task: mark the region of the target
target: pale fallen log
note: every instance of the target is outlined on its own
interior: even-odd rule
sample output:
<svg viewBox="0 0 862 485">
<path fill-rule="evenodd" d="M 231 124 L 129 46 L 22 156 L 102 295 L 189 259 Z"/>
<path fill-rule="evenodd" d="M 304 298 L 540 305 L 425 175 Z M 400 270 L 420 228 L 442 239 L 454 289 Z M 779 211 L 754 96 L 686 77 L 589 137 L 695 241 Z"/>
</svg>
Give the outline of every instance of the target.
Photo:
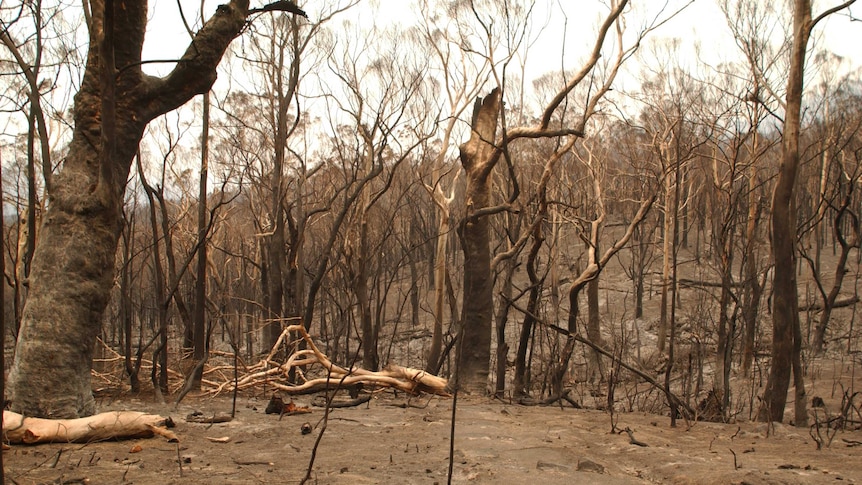
<svg viewBox="0 0 862 485">
<path fill-rule="evenodd" d="M 10 411 L 3 411 L 3 443 L 20 444 L 30 444 L 60 442 L 71 442 L 84 443 L 116 439 L 149 438 L 155 435 L 163 436 L 171 442 L 179 441 L 176 435 L 166 428 L 173 426 L 173 422 L 168 418 L 156 415 L 132 411 L 119 411 L 102 413 L 88 417 L 73 419 L 48 419 L 27 417 Z"/>
<path fill-rule="evenodd" d="M 362 384 L 372 388 L 390 388 L 413 394 L 424 392 L 448 397 L 447 380 L 422 370 L 393 365 L 376 372 L 360 368 L 347 369 L 334 364 L 316 345 L 302 325 L 292 325 L 285 328 L 271 351 L 263 361 L 251 368 L 249 373 L 239 378 L 236 387 L 243 389 L 264 383 L 288 394 L 303 394 L 319 392 L 339 386 L 347 387 Z M 278 349 L 293 331 L 298 333 L 307 345 L 308 349 L 298 350 L 287 358 L 287 362 L 281 363 L 273 361 Z M 319 364 L 325 372 L 325 376 L 305 380 L 301 367 Z M 286 377 L 293 370 L 303 382 L 297 383 L 279 382 L 278 377 Z M 227 381 L 218 386 L 212 393 L 216 395 L 224 391 L 233 389 L 234 381 Z"/>
</svg>

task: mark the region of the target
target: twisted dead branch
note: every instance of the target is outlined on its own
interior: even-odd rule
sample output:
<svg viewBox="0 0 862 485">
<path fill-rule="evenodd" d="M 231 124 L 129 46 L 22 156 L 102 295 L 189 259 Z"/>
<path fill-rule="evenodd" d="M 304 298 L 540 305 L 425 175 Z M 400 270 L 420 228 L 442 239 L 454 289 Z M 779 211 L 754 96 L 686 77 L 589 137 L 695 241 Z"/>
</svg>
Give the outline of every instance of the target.
<svg viewBox="0 0 862 485">
<path fill-rule="evenodd" d="M 426 393 L 447 396 L 447 380 L 422 370 L 390 364 L 384 370 L 375 372 L 356 367 L 344 368 L 333 363 L 316 345 L 305 329 L 303 325 L 290 325 L 283 330 L 269 354 L 257 364 L 248 368 L 245 374 L 234 383 L 233 379 L 223 382 L 207 393 L 214 395 L 233 390 L 235 385 L 240 390 L 266 385 L 292 395 L 313 393 L 323 391 L 339 383 L 343 387 L 356 386 L 360 385 L 378 388 L 390 388 L 413 394 Z M 282 363 L 275 361 L 276 353 L 293 332 L 306 342 L 308 348 L 295 351 Z M 306 375 L 312 373 L 315 365 L 319 365 L 325 377 L 307 378 Z M 301 382 L 292 384 L 288 379 L 292 369 Z"/>
</svg>

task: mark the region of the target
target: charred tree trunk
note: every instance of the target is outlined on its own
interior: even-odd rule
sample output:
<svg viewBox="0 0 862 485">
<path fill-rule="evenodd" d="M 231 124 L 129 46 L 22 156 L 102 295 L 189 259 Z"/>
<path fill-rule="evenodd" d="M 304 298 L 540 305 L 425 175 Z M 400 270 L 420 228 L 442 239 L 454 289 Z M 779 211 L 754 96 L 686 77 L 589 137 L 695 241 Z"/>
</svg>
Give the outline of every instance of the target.
<svg viewBox="0 0 862 485">
<path fill-rule="evenodd" d="M 467 182 L 465 197 L 466 205 L 466 214 L 458 229 L 464 255 L 464 286 L 461 329 L 457 361 L 457 385 L 470 392 L 486 392 L 489 372 L 493 306 L 489 226 L 488 217 L 480 212 L 489 205 L 490 189 L 489 176 L 501 153 L 495 150 L 493 144 L 495 138 L 502 93 L 496 87 L 489 95 L 476 101 L 471 126 L 472 130 L 470 140 L 460 146 L 460 159 L 465 171 Z"/>
<path fill-rule="evenodd" d="M 748 177 L 749 195 L 744 254 L 745 294 L 744 292 L 743 314 L 744 336 L 743 340 L 742 371 L 743 375 L 748 376 L 754 359 L 755 338 L 757 330 L 757 318 L 763 291 L 763 287 L 760 283 L 757 272 L 757 228 L 760 217 L 760 196 L 757 189 L 756 176 L 756 167 L 752 163 Z M 754 149 L 756 153 L 758 140 L 755 133 Z"/>
<path fill-rule="evenodd" d="M 673 181 L 673 177 L 666 177 L 665 186 L 665 208 L 663 216 L 663 228 L 662 235 L 663 239 L 662 252 L 663 255 L 660 312 L 660 317 L 657 342 L 657 349 L 660 354 L 664 353 L 667 336 L 670 326 L 668 309 L 669 307 L 669 302 L 671 266 L 671 254 L 677 250 L 672 244 L 671 234 L 673 221 L 670 212 L 679 203 L 673 199 L 674 192 Z M 675 170 L 679 170 L 678 164 Z"/>
<path fill-rule="evenodd" d="M 5 299 L 5 284 L 0 284 L 0 370 L 5 371 L 5 347 L 6 325 L 5 316 L 6 312 Z M 5 482 L 5 467 L 3 461 L 2 450 L 0 450 L 0 481 Z M 0 235 L 4 235 L 4 217 L 3 204 L 0 202 Z M 0 396 L 5 396 L 5 373 L 4 376 L 0 376 Z M 5 275 L 5 256 L 0 257 L 0 275 Z M 2 157 L 0 157 L 0 187 L 2 187 Z"/>
<path fill-rule="evenodd" d="M 166 78 L 154 78 L 141 72 L 141 51 L 146 30 L 147 2 L 124 2 L 122 7 L 110 0 L 95 0 L 91 2 L 90 48 L 81 87 L 75 99 L 73 136 L 65 162 L 48 190 L 49 201 L 31 270 L 30 291 L 23 313 L 22 326 L 8 383 L 13 410 L 32 417 L 71 418 L 93 414 L 96 409 L 89 382 L 94 345 L 113 283 L 115 255 L 121 228 L 121 211 L 126 180 L 144 128 L 150 120 L 181 105 L 195 95 L 208 91 L 215 79 L 216 67 L 229 43 L 246 25 L 248 1 L 234 0 L 220 8 L 206 23 L 173 71 Z"/>
<path fill-rule="evenodd" d="M 790 54 L 791 59 L 786 97 L 786 105 L 782 144 L 782 158 L 772 202 L 772 249 L 775 268 L 773 288 L 773 327 L 772 362 L 758 418 L 763 421 L 783 421 L 791 373 L 799 357 L 794 335 L 799 333 L 799 326 L 795 244 L 796 238 L 796 226 L 794 193 L 799 163 L 799 143 L 805 55 L 811 27 L 811 0 L 795 0 L 793 18 L 793 41 Z M 797 426 L 807 422 L 807 416 L 797 416 Z"/>
<path fill-rule="evenodd" d="M 139 367 L 134 365 L 132 361 L 132 330 L 133 314 L 131 296 L 132 271 L 131 266 L 132 262 L 131 255 L 133 251 L 134 237 L 134 214 L 130 220 L 126 219 L 126 227 L 122 234 L 123 238 L 123 263 L 120 278 L 120 311 L 119 319 L 122 326 L 125 370 L 129 378 L 130 389 L 133 394 L 140 392 Z"/>
<path fill-rule="evenodd" d="M 588 312 L 587 326 L 586 329 L 588 338 L 599 347 L 605 346 L 601 333 L 601 323 L 599 307 L 599 276 L 589 282 L 587 286 Z M 603 378 L 604 374 L 602 366 L 601 356 L 597 351 L 593 350 L 589 353 L 590 361 L 590 370 L 589 368 L 590 381 L 595 381 L 597 376 L 599 383 Z"/>
<path fill-rule="evenodd" d="M 370 272 L 369 241 L 367 214 L 363 212 L 361 216 L 358 247 L 357 268 L 354 280 L 354 291 L 356 296 L 359 315 L 362 347 L 362 367 L 368 370 L 375 371 L 379 369 L 379 359 L 377 347 L 377 332 L 372 317 L 369 282 L 371 276 Z M 362 203 L 362 210 L 365 211 L 368 203 L 366 199 Z M 367 189 L 363 194 L 368 194 Z"/>
<path fill-rule="evenodd" d="M 195 302 L 193 324 L 193 359 L 195 363 L 192 371 L 191 382 L 191 388 L 196 390 L 200 389 L 204 366 L 199 364 L 206 359 L 208 350 L 208 343 L 206 327 L 207 251 L 208 224 L 207 219 L 207 190 L 208 168 L 209 128 L 209 118 L 210 104 L 209 93 L 205 93 L 203 99 L 203 126 L 201 138 L 201 163 L 199 187 L 198 218 L 197 262 L 195 288 Z"/>
<path fill-rule="evenodd" d="M 503 274 L 502 287 L 500 290 L 501 299 L 495 319 L 496 344 L 497 342 L 496 355 L 495 384 L 494 395 L 501 398 L 504 396 L 505 390 L 509 346 L 506 340 L 506 325 L 512 300 L 513 284 L 512 280 L 515 267 L 515 263 L 512 259 L 508 259 L 503 262 L 505 268 Z"/>
<path fill-rule="evenodd" d="M 532 236 L 533 242 L 528 253 L 526 265 L 527 273 L 530 280 L 530 288 L 527 309 L 521 328 L 518 347 L 515 360 L 515 372 L 513 384 L 513 392 L 516 397 L 528 396 L 530 385 L 530 371 L 527 364 L 527 355 L 536 321 L 539 300 L 543 286 L 536 270 L 538 254 L 545 241 L 541 222 L 532 227 Z M 536 217 L 541 217 L 547 211 L 547 204 L 543 196 L 540 205 L 540 214 Z"/>
</svg>

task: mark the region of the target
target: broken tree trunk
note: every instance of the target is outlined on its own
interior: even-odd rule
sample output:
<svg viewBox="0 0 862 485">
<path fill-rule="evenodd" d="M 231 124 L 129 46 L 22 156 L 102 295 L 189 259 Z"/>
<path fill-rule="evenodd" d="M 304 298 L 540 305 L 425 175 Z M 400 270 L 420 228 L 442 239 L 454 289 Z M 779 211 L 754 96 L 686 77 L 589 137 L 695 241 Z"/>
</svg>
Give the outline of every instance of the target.
<svg viewBox="0 0 862 485">
<path fill-rule="evenodd" d="M 118 439 L 147 438 L 160 435 L 172 442 L 178 441 L 177 436 L 167 428 L 173 426 L 173 422 L 168 418 L 156 415 L 132 411 L 123 411 L 107 412 L 83 418 L 71 419 L 48 419 L 28 417 L 6 410 L 3 414 L 3 442 L 13 444 L 62 443 L 72 442 L 83 443 Z"/>
</svg>

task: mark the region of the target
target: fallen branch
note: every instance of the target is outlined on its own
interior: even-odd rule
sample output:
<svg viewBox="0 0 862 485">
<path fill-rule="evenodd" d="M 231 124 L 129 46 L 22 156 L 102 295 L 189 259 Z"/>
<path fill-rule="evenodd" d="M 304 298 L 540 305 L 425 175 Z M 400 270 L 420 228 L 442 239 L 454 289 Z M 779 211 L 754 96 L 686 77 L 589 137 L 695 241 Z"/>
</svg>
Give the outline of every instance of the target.
<svg viewBox="0 0 862 485">
<path fill-rule="evenodd" d="M 859 298 L 855 295 L 850 297 L 836 300 L 831 307 L 832 309 L 852 306 L 859 302 Z M 812 311 L 821 311 L 825 308 L 822 302 L 816 302 L 806 305 L 799 305 L 799 312 Z"/>
<path fill-rule="evenodd" d="M 345 408 L 358 406 L 365 403 L 369 402 L 371 398 L 371 394 L 366 394 L 366 395 L 356 398 L 345 401 L 335 401 L 329 402 L 328 407 L 331 408 Z M 328 402 L 324 398 L 322 403 L 317 400 L 312 401 L 312 406 L 319 407 L 326 407 Z"/>
<path fill-rule="evenodd" d="M 626 432 L 630 439 L 630 444 L 642 447 L 648 447 L 648 444 L 638 440 L 634 437 L 633 432 L 629 427 L 627 427 L 623 430 Z"/>
<path fill-rule="evenodd" d="M 599 353 L 611 359 L 613 363 L 622 367 L 640 377 L 655 388 L 665 394 L 669 402 L 674 401 L 677 407 L 682 409 L 688 418 L 695 415 L 690 406 L 689 406 L 673 393 L 665 389 L 663 385 L 657 382 L 655 379 L 644 372 L 626 363 L 609 351 L 594 343 L 588 339 L 581 336 L 576 333 L 572 333 L 565 329 L 556 325 L 543 322 L 542 320 L 536 320 L 540 323 L 542 323 L 547 327 L 576 341 L 584 344 Z"/>
<path fill-rule="evenodd" d="M 3 432 L 4 442 L 28 444 L 62 442 L 74 442 L 83 443 L 116 439 L 149 438 L 155 435 L 163 436 L 171 442 L 179 442 L 177 436 L 166 428 L 173 427 L 173 421 L 169 418 L 140 412 L 128 411 L 107 412 L 84 418 L 70 419 L 49 419 L 25 417 L 20 414 L 9 411 L 3 411 Z"/>
<path fill-rule="evenodd" d="M 215 395 L 236 388 L 243 389 L 265 384 L 287 394 L 293 395 L 314 393 L 333 388 L 336 383 L 345 387 L 360 385 L 368 385 L 375 388 L 391 388 L 415 395 L 424 392 L 445 396 L 450 396 L 446 390 L 448 380 L 422 370 L 393 365 L 389 365 L 383 370 L 375 372 L 360 368 L 352 367 L 348 369 L 336 365 L 316 346 L 303 325 L 290 325 L 283 330 L 272 350 L 263 361 L 249 369 L 246 375 L 238 379 L 225 382 L 210 392 Z M 278 349 L 291 333 L 297 333 L 307 344 L 307 349 L 297 351 L 288 357 L 286 362 L 280 363 L 273 360 Z M 300 372 L 302 367 L 308 367 L 319 364 L 324 370 L 324 377 L 306 379 L 305 374 L 311 371 Z M 294 383 L 287 380 L 292 370 L 304 382 Z"/>
<path fill-rule="evenodd" d="M 228 414 L 222 413 L 207 415 L 201 412 L 197 411 L 190 414 L 185 418 L 187 422 L 207 424 L 223 423 L 232 421 L 233 418 Z"/>
<path fill-rule="evenodd" d="M 562 393 L 548 397 L 542 400 L 536 400 L 528 397 L 524 397 L 519 400 L 518 404 L 526 406 L 550 406 L 562 400 L 566 401 L 576 409 L 581 409 L 582 407 L 580 404 L 569 396 L 572 390 L 573 389 L 565 389 Z"/>
</svg>

